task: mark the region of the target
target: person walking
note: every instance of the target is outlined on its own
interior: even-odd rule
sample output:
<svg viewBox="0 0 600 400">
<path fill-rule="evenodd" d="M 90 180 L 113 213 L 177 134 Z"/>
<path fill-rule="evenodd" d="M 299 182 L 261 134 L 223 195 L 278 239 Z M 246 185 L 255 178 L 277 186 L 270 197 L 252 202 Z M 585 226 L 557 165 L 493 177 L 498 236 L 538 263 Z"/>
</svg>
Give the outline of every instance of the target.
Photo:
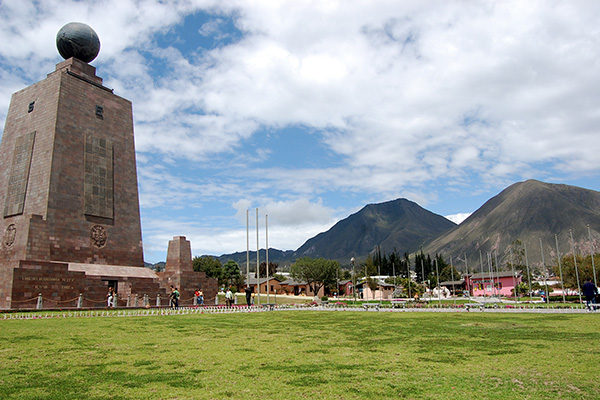
<svg viewBox="0 0 600 400">
<path fill-rule="evenodd" d="M 592 281 L 592 278 L 589 278 L 586 283 L 582 286 L 583 294 L 586 299 L 586 306 L 589 311 L 594 311 L 596 302 L 595 299 L 598 293 L 598 289 Z"/>
<path fill-rule="evenodd" d="M 177 309 L 179 305 L 178 303 L 179 301 L 180 294 L 177 288 L 171 285 L 171 290 L 170 299 L 171 307 Z"/>
<path fill-rule="evenodd" d="M 114 304 L 113 301 L 115 297 L 115 293 L 113 287 L 111 286 L 108 291 L 107 298 L 107 307 L 110 308 L 114 308 Z"/>
</svg>

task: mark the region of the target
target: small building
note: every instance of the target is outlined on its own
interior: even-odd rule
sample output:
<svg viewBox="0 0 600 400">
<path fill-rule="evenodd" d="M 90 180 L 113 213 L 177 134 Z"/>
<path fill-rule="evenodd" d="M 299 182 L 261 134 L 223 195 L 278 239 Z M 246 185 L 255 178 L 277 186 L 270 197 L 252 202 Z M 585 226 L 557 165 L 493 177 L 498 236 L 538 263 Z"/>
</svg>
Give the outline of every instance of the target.
<svg viewBox="0 0 600 400">
<path fill-rule="evenodd" d="M 338 295 L 351 296 L 353 295 L 353 284 L 352 280 L 344 280 L 339 282 Z"/>
<path fill-rule="evenodd" d="M 457 294 L 462 294 L 462 292 L 466 290 L 465 280 L 463 278 L 462 280 L 448 281 L 440 282 L 440 286 L 445 288 L 449 290 L 452 296 L 454 296 Z"/>
<path fill-rule="evenodd" d="M 518 272 L 515 277 L 511 271 L 501 271 L 497 273 L 492 272 L 491 274 L 488 272 L 465 275 L 465 289 L 473 296 L 512 296 L 514 287 L 522 282 L 521 276 Z"/>
<path fill-rule="evenodd" d="M 320 288 L 317 294 L 315 294 L 312 287 L 307 282 L 297 281 L 293 279 L 288 279 L 280 283 L 280 286 L 283 293 L 287 293 L 291 295 L 301 296 L 302 295 L 313 297 L 315 296 L 322 297 L 324 296 L 324 287 Z"/>
<path fill-rule="evenodd" d="M 377 279 L 377 287 L 375 290 L 371 290 L 369 286 L 365 280 L 357 284 L 357 289 L 362 295 L 362 300 L 390 300 L 395 289 L 395 285 L 386 283 L 383 281 Z"/>
<path fill-rule="evenodd" d="M 257 281 L 250 279 L 249 286 L 254 290 L 252 291 L 257 294 L 259 290 L 262 295 L 263 294 L 267 293 L 267 288 L 269 293 L 277 294 L 284 293 L 281 286 L 281 282 L 278 278 L 272 277 L 267 278 L 263 278 L 259 279 L 258 284 L 260 291 L 257 287 Z"/>
</svg>

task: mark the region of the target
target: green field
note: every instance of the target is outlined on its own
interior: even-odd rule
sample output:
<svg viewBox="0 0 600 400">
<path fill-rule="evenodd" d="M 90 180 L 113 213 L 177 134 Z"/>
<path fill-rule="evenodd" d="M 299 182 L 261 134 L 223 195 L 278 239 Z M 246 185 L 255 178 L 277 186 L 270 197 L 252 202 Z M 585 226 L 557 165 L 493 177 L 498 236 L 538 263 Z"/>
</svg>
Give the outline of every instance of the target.
<svg viewBox="0 0 600 400">
<path fill-rule="evenodd" d="M 0 399 L 385 399 L 597 399 L 599 395 L 600 314 L 506 314 L 484 313 L 428 313 L 281 311 L 277 312 L 129 317 L 58 318 L 27 320 L 0 320 Z"/>
</svg>

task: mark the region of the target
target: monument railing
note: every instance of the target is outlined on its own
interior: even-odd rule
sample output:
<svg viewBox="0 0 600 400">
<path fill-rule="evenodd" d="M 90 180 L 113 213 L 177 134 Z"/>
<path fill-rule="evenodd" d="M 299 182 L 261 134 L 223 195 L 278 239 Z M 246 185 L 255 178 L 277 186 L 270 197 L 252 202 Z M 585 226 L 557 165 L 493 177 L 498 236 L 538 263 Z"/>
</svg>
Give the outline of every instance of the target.
<svg viewBox="0 0 600 400">
<path fill-rule="evenodd" d="M 63 300 L 43 296 L 42 293 L 28 299 L 12 300 L 13 309 L 60 309 L 103 308 L 168 308 L 171 306 L 169 296 L 158 294 L 153 297 L 146 294 L 141 295 L 137 294 L 122 297 L 115 295 L 111 305 L 108 304 L 108 298 L 96 299 L 87 297 L 81 293 L 76 297 Z M 195 296 L 179 300 L 179 307 L 207 307 L 212 303 L 218 306 L 218 296 L 211 298 L 205 298 L 205 305 L 198 305 Z"/>
</svg>

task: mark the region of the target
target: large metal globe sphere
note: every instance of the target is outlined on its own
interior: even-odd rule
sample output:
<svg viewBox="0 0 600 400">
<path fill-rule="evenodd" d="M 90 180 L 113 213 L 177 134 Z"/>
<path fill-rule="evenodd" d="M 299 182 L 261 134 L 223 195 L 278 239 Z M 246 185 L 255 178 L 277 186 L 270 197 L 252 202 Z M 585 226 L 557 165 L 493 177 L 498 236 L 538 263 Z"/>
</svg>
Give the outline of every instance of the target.
<svg viewBox="0 0 600 400">
<path fill-rule="evenodd" d="M 85 24 L 76 22 L 71 22 L 62 27 L 57 34 L 56 43 L 59 54 L 65 59 L 73 57 L 88 63 L 95 59 L 100 50 L 100 42 L 97 34 L 91 27 Z"/>
</svg>

